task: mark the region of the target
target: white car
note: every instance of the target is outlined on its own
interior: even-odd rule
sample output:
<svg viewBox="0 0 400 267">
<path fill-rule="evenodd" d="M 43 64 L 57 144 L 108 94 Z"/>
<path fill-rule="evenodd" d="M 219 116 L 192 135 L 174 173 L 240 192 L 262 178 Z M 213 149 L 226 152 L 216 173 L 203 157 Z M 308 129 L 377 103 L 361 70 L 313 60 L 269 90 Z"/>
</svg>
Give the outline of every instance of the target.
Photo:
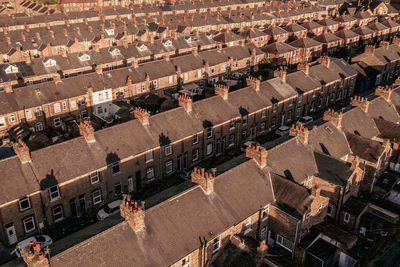
<svg viewBox="0 0 400 267">
<path fill-rule="evenodd" d="M 17 245 L 19 248 L 20 249 L 22 249 L 29 246 L 31 241 L 38 242 L 40 243 L 41 249 L 42 249 L 52 244 L 53 242 L 52 238 L 47 235 L 36 235 L 31 237 L 30 237 L 18 243 Z M 17 249 L 16 252 L 15 252 L 18 257 L 21 257 L 19 250 Z"/>
<path fill-rule="evenodd" d="M 282 126 L 278 128 L 275 132 L 276 135 L 281 136 L 285 136 L 289 134 L 290 127 L 286 126 Z"/>
<path fill-rule="evenodd" d="M 248 141 L 246 142 L 242 145 L 241 150 L 242 152 L 246 152 L 247 147 L 251 144 L 252 145 L 261 145 L 257 142 L 253 141 Z"/>
<path fill-rule="evenodd" d="M 103 208 L 97 212 L 97 217 L 100 221 L 105 219 L 110 216 L 119 212 L 120 208 L 120 204 L 122 203 L 122 200 L 116 200 L 116 201 L 109 203 Z"/>
<path fill-rule="evenodd" d="M 309 116 L 305 116 L 303 117 L 295 123 L 300 126 L 301 125 L 305 126 L 309 125 L 313 123 L 313 118 Z"/>
</svg>

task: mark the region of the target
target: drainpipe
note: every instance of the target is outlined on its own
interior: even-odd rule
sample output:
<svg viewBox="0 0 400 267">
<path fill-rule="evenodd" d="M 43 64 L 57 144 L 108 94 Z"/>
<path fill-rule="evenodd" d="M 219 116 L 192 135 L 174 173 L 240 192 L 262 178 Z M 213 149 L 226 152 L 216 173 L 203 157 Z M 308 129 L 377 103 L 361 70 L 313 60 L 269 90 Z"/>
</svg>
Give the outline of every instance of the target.
<svg viewBox="0 0 400 267">
<path fill-rule="evenodd" d="M 207 241 L 205 237 L 203 235 L 204 243 L 203 241 L 204 245 L 203 259 L 203 263 L 202 267 L 206 265 L 206 255 L 207 245 Z"/>
<path fill-rule="evenodd" d="M 297 221 L 296 226 L 296 231 L 294 243 L 292 254 L 292 259 L 294 259 L 296 246 L 298 234 L 299 224 L 300 221 Z M 301 229 L 301 226 L 300 227 Z"/>
</svg>

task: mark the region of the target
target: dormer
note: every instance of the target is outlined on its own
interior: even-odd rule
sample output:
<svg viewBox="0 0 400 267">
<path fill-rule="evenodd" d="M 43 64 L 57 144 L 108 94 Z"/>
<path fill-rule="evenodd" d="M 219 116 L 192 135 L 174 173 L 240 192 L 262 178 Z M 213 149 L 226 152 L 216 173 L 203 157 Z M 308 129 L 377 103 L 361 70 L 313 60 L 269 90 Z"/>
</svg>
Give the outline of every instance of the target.
<svg viewBox="0 0 400 267">
<path fill-rule="evenodd" d="M 43 60 L 43 64 L 45 67 L 49 67 L 56 66 L 56 60 L 49 58 L 50 59 L 45 59 Z"/>
<path fill-rule="evenodd" d="M 6 74 L 11 74 L 20 72 L 19 71 L 19 70 L 17 66 L 11 64 L 7 64 L 4 69 Z"/>
<path fill-rule="evenodd" d="M 143 51 L 147 48 L 143 43 L 138 45 L 137 44 L 137 49 L 141 51 Z"/>
<path fill-rule="evenodd" d="M 172 45 L 172 42 L 169 40 L 167 40 L 163 42 L 163 45 L 166 47 L 168 47 Z"/>
<path fill-rule="evenodd" d="M 90 59 L 90 56 L 87 54 L 84 53 L 78 56 L 80 61 L 82 62 L 87 61 L 91 60 Z"/>
<path fill-rule="evenodd" d="M 105 29 L 105 31 L 106 31 L 108 35 L 114 35 L 114 29 Z"/>
<path fill-rule="evenodd" d="M 116 48 L 115 48 L 111 50 L 110 51 L 111 55 L 113 56 L 117 56 L 121 55 L 120 50 Z"/>
</svg>

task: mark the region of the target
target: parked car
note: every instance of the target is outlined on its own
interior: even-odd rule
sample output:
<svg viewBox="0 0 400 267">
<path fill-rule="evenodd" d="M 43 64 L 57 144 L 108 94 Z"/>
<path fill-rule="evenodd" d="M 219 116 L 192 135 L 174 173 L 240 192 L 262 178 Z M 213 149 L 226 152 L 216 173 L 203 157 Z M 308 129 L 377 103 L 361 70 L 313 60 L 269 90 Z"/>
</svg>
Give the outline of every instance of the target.
<svg viewBox="0 0 400 267">
<path fill-rule="evenodd" d="M 183 180 L 188 181 L 186 180 L 191 180 L 191 174 L 193 171 L 193 169 L 186 169 L 188 170 L 184 170 L 179 173 L 179 175 Z"/>
<path fill-rule="evenodd" d="M 282 126 L 278 128 L 275 132 L 276 135 L 281 136 L 285 136 L 289 134 L 290 127 L 286 126 Z"/>
<path fill-rule="evenodd" d="M 42 249 L 52 244 L 53 242 L 52 238 L 50 236 L 46 235 L 37 235 L 30 237 L 18 243 L 17 246 L 18 248 L 15 253 L 16 253 L 17 257 L 21 257 L 21 256 L 19 249 L 21 249 L 25 248 L 25 247 L 29 246 L 31 241 L 38 242 L 39 242 Z"/>
<path fill-rule="evenodd" d="M 107 204 L 105 207 L 98 211 L 97 216 L 97 217 L 100 221 L 105 219 L 110 216 L 119 212 L 120 207 L 119 207 L 122 202 L 122 200 L 117 200 Z"/>
<path fill-rule="evenodd" d="M 216 156 L 214 160 L 212 165 L 215 167 L 233 158 L 231 157 L 233 156 L 231 156 L 227 154 L 221 154 L 217 156 Z"/>
<path fill-rule="evenodd" d="M 249 141 L 245 142 L 241 147 L 241 151 L 243 152 L 246 152 L 247 147 L 251 144 L 252 145 L 260 145 L 258 142 L 254 141 Z"/>
<path fill-rule="evenodd" d="M 305 116 L 303 117 L 295 123 L 298 125 L 301 125 L 305 126 L 309 125 L 313 123 L 313 118 L 309 116 Z"/>
</svg>

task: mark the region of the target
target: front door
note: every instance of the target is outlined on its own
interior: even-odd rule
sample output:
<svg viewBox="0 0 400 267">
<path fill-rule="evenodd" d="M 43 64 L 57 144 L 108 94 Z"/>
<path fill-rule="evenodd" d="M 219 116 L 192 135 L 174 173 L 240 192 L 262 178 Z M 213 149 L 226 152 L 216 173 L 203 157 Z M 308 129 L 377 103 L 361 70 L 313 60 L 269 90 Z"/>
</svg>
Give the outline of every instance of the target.
<svg viewBox="0 0 400 267">
<path fill-rule="evenodd" d="M 8 237 L 9 243 L 10 245 L 15 243 L 19 240 L 17 240 L 17 236 L 15 231 L 15 227 L 12 225 L 6 228 L 6 229 Z"/>
<path fill-rule="evenodd" d="M 141 174 L 140 170 L 139 172 L 138 170 L 135 175 L 136 185 L 136 189 L 137 193 L 139 191 L 141 191 L 142 187 Z"/>
<path fill-rule="evenodd" d="M 225 152 L 226 141 L 226 137 L 223 137 L 222 140 L 222 152 Z"/>
<path fill-rule="evenodd" d="M 267 238 L 267 227 L 265 227 L 261 229 L 260 236 L 260 240 L 264 241 L 265 242 Z"/>
<path fill-rule="evenodd" d="M 181 155 L 177 157 L 177 170 L 180 171 L 182 170 L 182 156 Z"/>
<path fill-rule="evenodd" d="M 188 165 L 187 166 L 188 161 L 187 163 L 188 154 L 186 152 L 183 157 L 183 168 L 186 169 L 187 169 Z"/>
<path fill-rule="evenodd" d="M 76 217 L 78 216 L 77 212 L 77 208 L 75 200 L 75 198 L 70 200 L 70 205 L 71 215 L 72 217 Z"/>
<path fill-rule="evenodd" d="M 85 200 L 84 196 L 81 196 L 79 199 L 80 211 L 81 215 L 85 214 L 86 212 L 86 207 Z"/>
<path fill-rule="evenodd" d="M 221 146 L 220 142 L 221 144 L 220 139 L 217 139 L 217 149 L 216 147 L 217 151 L 216 155 L 219 155 L 221 152 Z"/>
<path fill-rule="evenodd" d="M 285 114 L 282 114 L 281 121 L 281 126 L 283 126 L 285 122 Z"/>
<path fill-rule="evenodd" d="M 134 192 L 133 191 L 133 180 L 132 176 L 129 176 L 128 179 L 128 193 Z"/>
</svg>

